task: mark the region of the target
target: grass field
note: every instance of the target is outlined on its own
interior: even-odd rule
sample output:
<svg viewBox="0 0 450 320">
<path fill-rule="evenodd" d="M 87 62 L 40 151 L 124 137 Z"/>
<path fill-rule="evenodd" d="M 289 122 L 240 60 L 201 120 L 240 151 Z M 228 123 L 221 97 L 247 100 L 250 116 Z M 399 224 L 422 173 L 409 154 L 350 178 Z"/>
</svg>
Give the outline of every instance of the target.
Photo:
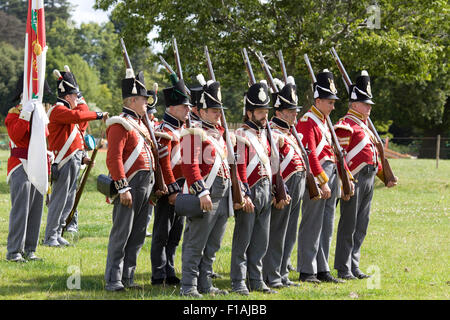
<svg viewBox="0 0 450 320">
<path fill-rule="evenodd" d="M 368 233 L 362 249 L 361 270 L 374 276 L 370 279 L 349 281 L 343 284 L 303 284 L 299 287 L 281 289 L 277 295 L 267 295 L 253 292 L 247 297 L 231 294 L 226 299 L 268 300 L 352 299 L 409 299 L 439 299 L 446 300 L 450 298 L 450 219 L 450 161 L 440 161 L 438 170 L 433 160 L 391 160 L 391 164 L 400 181 L 399 187 L 388 190 L 377 181 Z M 100 152 L 79 207 L 79 233 L 72 240 L 73 245 L 65 248 L 50 248 L 39 245 L 36 253 L 45 260 L 20 264 L 5 261 L 10 204 L 9 187 L 6 183 L 6 164 L 8 153 L 2 150 L 0 159 L 0 299 L 16 299 L 21 300 L 38 299 L 186 299 L 179 296 L 179 287 L 153 287 L 150 283 L 151 274 L 150 253 L 151 238 L 147 238 L 139 257 L 136 273 L 136 282 L 144 286 L 144 290 L 119 293 L 109 293 L 104 290 L 104 273 L 112 208 L 96 190 L 95 179 L 98 174 L 106 172 L 105 153 Z M 217 287 L 230 289 L 229 276 L 233 219 L 229 219 L 226 234 L 214 265 L 214 270 L 224 277 L 214 282 Z M 339 208 L 336 215 L 333 242 L 330 254 L 330 266 L 333 266 L 336 230 L 339 217 Z M 181 266 L 181 245 L 177 252 L 176 268 L 179 276 Z M 41 242 L 45 229 L 47 208 L 45 207 L 41 227 Z M 291 279 L 297 281 L 299 273 L 291 271 Z M 292 258 L 295 267 L 297 255 L 295 248 Z M 225 299 L 206 295 L 202 299 Z M 68 289 L 78 285 L 81 289 Z"/>
</svg>

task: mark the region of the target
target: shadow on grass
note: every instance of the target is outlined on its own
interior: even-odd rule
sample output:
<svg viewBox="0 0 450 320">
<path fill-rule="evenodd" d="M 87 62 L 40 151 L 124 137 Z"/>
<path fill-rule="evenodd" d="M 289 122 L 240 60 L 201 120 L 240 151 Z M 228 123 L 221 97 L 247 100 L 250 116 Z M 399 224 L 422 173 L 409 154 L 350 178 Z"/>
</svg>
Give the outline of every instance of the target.
<svg viewBox="0 0 450 320">
<path fill-rule="evenodd" d="M 140 274 L 139 278 L 136 282 L 140 285 L 144 285 L 144 290 L 129 290 L 122 292 L 112 293 L 104 290 L 105 283 L 103 274 L 93 275 L 85 275 L 81 274 L 79 283 L 80 289 L 75 288 L 77 283 L 69 274 L 63 275 L 50 275 L 34 277 L 31 279 L 26 279 L 20 280 L 20 283 L 9 284 L 4 281 L 0 286 L 0 297 L 11 297 L 11 293 L 17 296 L 33 299 L 143 299 L 155 297 L 166 299 L 172 295 L 177 297 L 179 293 L 179 287 L 156 287 L 151 285 L 149 281 L 142 281 L 141 278 L 150 279 L 150 274 Z"/>
<path fill-rule="evenodd" d="M 93 274 L 87 275 L 81 274 L 79 281 L 80 289 L 75 288 L 77 283 L 69 274 L 37 276 L 30 279 L 26 279 L 16 280 L 16 283 L 11 283 L 3 282 L 0 286 L 0 299 L 5 298 L 11 298 L 12 293 L 21 299 L 37 299 L 74 300 L 97 299 L 103 300 L 132 299 L 162 299 L 166 300 L 179 299 L 187 299 L 180 296 L 180 285 L 151 285 L 151 272 L 137 274 L 135 282 L 143 287 L 143 289 L 138 289 L 128 290 L 121 292 L 109 292 L 104 289 L 105 283 L 103 274 Z M 214 280 L 214 286 L 224 289 L 229 290 L 230 280 L 223 275 L 224 278 Z M 212 296 L 205 295 L 206 300 Z M 223 296 L 218 298 L 225 298 Z"/>
</svg>

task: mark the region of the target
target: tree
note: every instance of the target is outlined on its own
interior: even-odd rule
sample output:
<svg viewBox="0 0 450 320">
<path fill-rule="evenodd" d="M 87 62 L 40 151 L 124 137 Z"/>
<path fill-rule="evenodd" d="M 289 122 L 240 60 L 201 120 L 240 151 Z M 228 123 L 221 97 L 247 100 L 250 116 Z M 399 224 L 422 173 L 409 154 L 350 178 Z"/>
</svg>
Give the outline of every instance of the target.
<svg viewBox="0 0 450 320">
<path fill-rule="evenodd" d="M 23 48 L 25 43 L 25 23 L 21 21 L 17 17 L 8 14 L 0 10 L 0 33 L 2 36 L 2 41 L 3 41 L 12 45 L 16 48 Z"/>
<path fill-rule="evenodd" d="M 106 111 L 113 107 L 113 102 L 111 90 L 106 85 L 102 85 L 100 80 L 99 73 L 96 69 L 90 67 L 88 64 L 78 53 L 66 54 L 61 47 L 49 48 L 47 59 L 47 78 L 50 86 L 56 94 L 56 79 L 53 74 L 53 69 L 63 70 L 64 65 L 68 65 L 71 71 L 75 76 L 80 89 L 80 90 L 88 103 L 93 103 L 100 109 Z"/>
<path fill-rule="evenodd" d="M 76 76 L 82 91 L 89 104 L 106 111 L 117 113 L 120 112 L 122 104 L 121 100 L 120 81 L 124 73 L 124 69 L 120 51 L 118 47 L 118 37 L 112 24 L 108 23 L 100 25 L 95 23 L 83 24 L 79 27 L 70 27 L 68 23 L 71 12 L 68 1 L 64 0 L 45 2 L 46 8 L 46 38 L 48 46 L 46 77 L 54 95 L 43 96 L 52 104 L 56 99 L 56 82 L 52 73 L 54 69 L 62 70 L 65 64 L 69 66 Z M 11 100 L 13 96 L 18 78 L 23 71 L 23 61 L 25 26 L 28 5 L 28 1 L 14 0 L 0 3 L 0 31 L 3 35 L 0 49 L 2 54 L 0 58 L 1 65 L 6 67 L 0 70 L 0 111 L 5 114 L 11 106 Z M 8 44 L 2 41 L 7 41 L 13 44 L 15 48 Z"/>
<path fill-rule="evenodd" d="M 44 2 L 45 13 L 46 23 L 46 28 L 51 27 L 56 19 L 68 20 L 71 16 L 73 8 L 68 0 L 49 0 Z M 9 15 L 15 16 L 15 17 L 24 23 L 26 22 L 28 13 L 28 0 L 8 0 L 0 2 L 0 11 L 4 11 Z"/>
<path fill-rule="evenodd" d="M 45 2 L 45 7 L 46 23 L 47 27 L 52 27 L 54 22 L 58 19 L 61 19 L 65 21 L 69 20 L 74 9 L 68 0 L 49 0 Z"/>
<path fill-rule="evenodd" d="M 14 106 L 12 101 L 14 97 L 16 90 L 16 86 L 19 79 L 20 74 L 23 73 L 23 60 L 24 50 L 15 48 L 11 45 L 5 42 L 0 42 L 0 65 L 2 66 L 0 69 L 0 110 L 1 114 L 6 115 L 9 109 Z"/>
<path fill-rule="evenodd" d="M 121 22 L 121 33 L 130 45 L 130 52 L 149 45 L 148 33 L 155 28 L 159 33 L 155 41 L 162 43 L 166 60 L 173 64 L 170 40 L 176 36 L 188 83 L 195 83 L 195 75 L 200 72 L 206 73 L 203 54 L 203 46 L 208 44 L 217 76 L 224 87 L 223 93 L 231 89 L 237 92 L 224 99 L 233 98 L 245 90 L 246 81 L 239 48 L 246 47 L 255 50 L 260 50 L 264 53 L 276 76 L 280 75 L 275 53 L 279 49 L 283 50 L 288 71 L 295 76 L 299 93 L 300 103 L 308 107 L 311 102 L 310 83 L 303 60 L 303 54 L 308 53 L 316 72 L 324 68 L 330 68 L 338 79 L 338 72 L 328 52 L 331 46 L 336 47 L 350 74 L 355 79 L 356 72 L 366 68 L 373 78 L 374 100 L 387 102 L 390 110 L 398 116 L 405 115 L 410 108 L 392 98 L 393 94 L 380 89 L 386 88 L 381 84 L 388 81 L 400 86 L 402 91 L 413 89 L 418 97 L 428 90 L 435 90 L 431 95 L 440 98 L 427 106 L 426 111 L 436 115 L 433 121 L 443 122 L 442 116 L 449 86 L 440 89 L 430 83 L 448 83 L 448 34 L 449 26 L 447 1 L 424 2 L 416 0 L 409 1 L 391 0 L 378 1 L 380 27 L 373 29 L 367 27 L 372 14 L 367 10 L 373 1 L 333 1 L 317 0 L 297 1 L 271 0 L 266 1 L 250 0 L 216 0 L 198 1 L 138 0 L 134 1 L 96 0 L 96 7 L 105 10 L 113 8 L 111 19 Z M 339 95 L 345 99 L 338 102 L 334 118 L 343 114 L 346 110 L 346 94 L 342 82 L 338 81 Z M 224 100 L 231 107 L 227 115 L 231 116 L 243 107 L 241 101 Z M 385 123 L 393 113 L 373 111 L 375 119 Z M 411 122 L 420 126 L 424 112 L 412 114 Z M 256 64 L 256 58 L 250 56 L 258 78 L 262 78 L 262 74 Z"/>
<path fill-rule="evenodd" d="M 8 0 L 6 1 L 2 1 L 2 3 L 0 3 L 0 11 L 2 11 L 6 13 L 11 16 L 15 16 L 18 20 L 23 22 L 24 23 L 25 23 L 27 19 L 28 9 L 28 1 L 26 0 Z"/>
</svg>

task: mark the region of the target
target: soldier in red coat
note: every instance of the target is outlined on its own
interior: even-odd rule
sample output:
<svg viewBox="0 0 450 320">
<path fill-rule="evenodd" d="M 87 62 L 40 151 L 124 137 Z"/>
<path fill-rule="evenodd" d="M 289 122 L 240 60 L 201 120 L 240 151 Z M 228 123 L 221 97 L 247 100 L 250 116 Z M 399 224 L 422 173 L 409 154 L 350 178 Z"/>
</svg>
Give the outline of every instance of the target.
<svg viewBox="0 0 450 320">
<path fill-rule="evenodd" d="M 362 71 L 355 84 L 350 87 L 350 98 L 349 111 L 334 127 L 341 146 L 346 150 L 346 160 L 355 180 L 355 194 L 349 200 L 340 202 L 340 218 L 338 226 L 335 257 L 334 267 L 338 272 L 339 277 L 345 279 L 363 279 L 369 277 L 361 271 L 359 267 L 361 247 L 367 231 L 369 220 L 371 202 L 374 190 L 374 180 L 375 174 L 384 182 L 383 170 L 376 146 L 376 138 L 373 133 L 368 127 L 367 122 L 373 105 L 370 81 L 367 71 Z M 389 182 L 387 187 L 394 187 L 397 183 Z"/>
<path fill-rule="evenodd" d="M 66 65 L 64 71 L 55 70 L 54 74 L 57 78 L 57 88 L 58 96 L 56 104 L 51 107 L 47 113 L 49 120 L 48 128 L 49 132 L 48 141 L 48 149 L 56 155 L 52 167 L 52 191 L 49 202 L 44 244 L 51 247 L 56 247 L 70 243 L 60 236 L 65 225 L 65 221 L 73 206 L 76 194 L 76 184 L 81 164 L 88 164 L 91 160 L 84 154 L 84 133 L 88 125 L 88 121 L 108 118 L 106 113 L 90 111 L 84 99 L 79 91 L 77 81 Z"/>
<path fill-rule="evenodd" d="M 11 204 L 11 209 L 9 219 L 9 229 L 7 241 L 7 252 L 6 257 L 7 261 L 22 262 L 29 260 L 41 260 L 35 253 L 38 243 L 39 234 L 43 209 L 43 196 L 33 185 L 29 180 L 26 170 L 28 158 L 28 150 L 31 133 L 31 117 L 35 107 L 34 103 L 31 101 L 23 106 L 20 104 L 10 109 L 5 119 L 5 123 L 10 141 L 9 145 L 11 152 L 7 166 L 7 181 L 10 186 Z M 21 94 L 23 90 L 23 78 L 19 80 L 17 87 L 17 96 L 14 101 L 21 99 Z"/>
<path fill-rule="evenodd" d="M 299 286 L 288 278 L 289 274 L 288 265 L 291 254 L 297 239 L 297 228 L 301 202 L 305 189 L 305 168 L 300 147 L 296 139 L 293 135 L 291 131 L 296 121 L 297 115 L 301 108 L 297 104 L 298 100 L 296 92 L 296 86 L 293 77 L 289 76 L 286 84 L 277 79 L 274 80 L 280 88 L 280 92 L 272 94 L 273 104 L 275 114 L 270 123 L 273 133 L 278 135 L 284 142 L 279 150 L 280 158 L 280 173 L 287 187 L 291 200 L 289 204 L 281 208 L 279 206 L 273 205 L 271 210 L 269 243 L 267 252 L 263 260 L 263 267 L 264 279 L 269 286 L 273 288 L 279 288 L 287 286 Z"/>
<path fill-rule="evenodd" d="M 174 263 L 176 250 L 182 235 L 184 224 L 184 217 L 175 214 L 174 206 L 176 197 L 180 193 L 185 181 L 181 167 L 181 149 L 180 145 L 181 133 L 188 117 L 191 105 L 182 80 L 178 81 L 175 74 L 170 75 L 172 86 L 163 90 L 166 109 L 161 123 L 158 127 L 155 133 L 158 139 L 159 147 L 159 159 L 165 182 L 168 188 L 168 194 L 158 199 L 155 208 L 151 248 L 151 253 L 152 275 L 151 281 L 153 285 L 167 284 L 168 285 L 176 285 L 180 283 L 180 279 L 176 277 Z"/>
<path fill-rule="evenodd" d="M 180 294 L 190 296 L 201 297 L 202 293 L 211 294 L 227 294 L 227 291 L 214 287 L 212 283 L 212 267 L 216 252 L 219 250 L 229 216 L 233 215 L 233 206 L 231 192 L 230 169 L 227 160 L 227 147 L 223 137 L 224 129 L 220 124 L 221 110 L 223 106 L 221 101 L 220 84 L 211 80 L 206 82 L 203 77 L 197 76 L 203 87 L 199 105 L 200 122 L 194 122 L 194 126 L 183 130 L 181 134 L 181 153 L 182 161 L 181 168 L 186 181 L 184 193 L 188 192 L 198 198 L 200 208 L 203 212 L 200 217 L 187 217 L 182 247 L 182 273 Z"/>
<path fill-rule="evenodd" d="M 344 281 L 334 278 L 330 273 L 328 259 L 333 229 L 335 209 L 339 188 L 337 177 L 336 158 L 332 146 L 331 134 L 327 125 L 326 118 L 334 108 L 337 91 L 335 87 L 333 74 L 326 69 L 317 74 L 317 81 L 314 85 L 314 94 L 315 104 L 298 122 L 296 130 L 303 135 L 302 142 L 306 149 L 311 150 L 308 156 L 311 170 L 322 192 L 322 198 L 318 200 L 310 199 L 309 194 L 305 192 L 302 205 L 302 217 L 299 229 L 298 248 L 298 261 L 297 268 L 300 273 L 300 281 L 319 283 L 322 281 L 338 283 Z"/>
<path fill-rule="evenodd" d="M 270 218 L 272 199 L 272 169 L 270 161 L 271 149 L 267 135 L 267 118 L 270 107 L 269 102 L 268 87 L 264 81 L 251 85 L 245 95 L 245 116 L 243 126 L 236 130 L 236 135 L 248 143 L 237 145 L 238 163 L 239 174 L 246 187 L 246 195 L 251 199 L 254 210 L 250 213 L 245 210 L 236 210 L 235 215 L 235 226 L 233 234 L 230 277 L 231 281 L 232 291 L 244 295 L 249 295 L 249 290 L 267 293 L 277 293 L 264 283 L 262 268 L 262 260 L 267 250 L 269 239 Z M 246 286 L 247 274 L 249 280 Z"/>
<path fill-rule="evenodd" d="M 120 115 L 108 119 L 107 126 L 108 151 L 106 158 L 106 163 L 117 193 L 113 201 L 112 227 L 109 238 L 105 275 L 106 291 L 121 291 L 127 288 L 143 288 L 134 282 L 134 278 L 138 255 L 144 243 L 150 203 L 150 195 L 154 181 L 155 162 L 152 151 L 148 130 L 144 122 L 145 114 L 147 110 L 147 100 L 149 95 L 145 85 L 144 77 L 141 71 L 136 77 L 131 69 L 127 69 L 126 78 L 122 80 L 122 95 L 124 106 Z"/>
</svg>

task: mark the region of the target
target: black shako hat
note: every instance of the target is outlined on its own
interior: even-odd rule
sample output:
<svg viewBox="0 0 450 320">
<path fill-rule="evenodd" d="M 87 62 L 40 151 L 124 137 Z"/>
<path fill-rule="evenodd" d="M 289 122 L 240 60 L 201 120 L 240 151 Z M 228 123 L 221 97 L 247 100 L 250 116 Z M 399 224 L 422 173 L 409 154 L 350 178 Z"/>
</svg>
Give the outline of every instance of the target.
<svg viewBox="0 0 450 320">
<path fill-rule="evenodd" d="M 66 64 L 64 67 L 64 71 L 60 71 L 56 69 L 52 72 L 57 79 L 57 93 L 58 97 L 64 97 L 65 95 L 72 94 L 79 94 L 79 90 L 77 82 L 75 77 L 73 73 L 71 73 L 69 68 Z"/>
<path fill-rule="evenodd" d="M 201 108 L 199 105 L 203 90 L 203 87 L 192 87 L 194 88 L 190 88 L 191 94 L 191 102 L 192 106 L 199 108 Z"/>
<path fill-rule="evenodd" d="M 356 84 L 352 84 L 349 89 L 350 95 L 350 102 L 363 102 L 369 104 L 376 104 L 371 100 L 372 96 L 370 80 L 369 73 L 365 70 L 363 70 L 356 80 Z"/>
<path fill-rule="evenodd" d="M 289 76 L 286 84 L 280 80 L 275 77 L 274 81 L 279 91 L 276 93 L 272 93 L 272 97 L 273 105 L 274 110 L 295 109 L 298 111 L 300 111 L 302 107 L 298 105 L 298 97 L 296 93 L 296 86 L 294 78 L 291 76 Z"/>
<path fill-rule="evenodd" d="M 163 91 L 165 103 L 165 107 L 180 105 L 187 105 L 192 106 L 188 95 L 185 88 L 185 84 L 183 79 L 178 79 L 177 75 L 174 73 L 170 75 L 170 79 L 173 87 L 164 88 Z"/>
<path fill-rule="evenodd" d="M 327 99 L 340 100 L 337 96 L 337 90 L 335 86 L 333 74 L 327 69 L 325 69 L 316 75 L 316 81 L 313 85 L 314 91 L 314 98 Z"/>
<path fill-rule="evenodd" d="M 269 109 L 272 107 L 269 105 L 270 99 L 268 92 L 268 87 L 265 80 L 263 80 L 250 86 L 248 90 L 244 95 L 244 107 L 245 105 L 244 113 L 245 115 L 245 111 L 250 111 L 261 108 Z"/>
<path fill-rule="evenodd" d="M 145 85 L 144 73 L 141 71 L 135 76 L 132 69 L 127 69 L 125 79 L 122 79 L 121 86 L 122 84 L 122 98 L 124 99 L 129 97 L 138 96 L 149 97 L 149 95 Z"/>
<path fill-rule="evenodd" d="M 221 109 L 228 109 L 223 107 L 221 94 L 220 83 L 210 79 L 207 83 L 202 74 L 198 74 L 196 78 L 202 86 L 202 90 L 197 105 L 198 109 L 214 108 Z"/>
</svg>

